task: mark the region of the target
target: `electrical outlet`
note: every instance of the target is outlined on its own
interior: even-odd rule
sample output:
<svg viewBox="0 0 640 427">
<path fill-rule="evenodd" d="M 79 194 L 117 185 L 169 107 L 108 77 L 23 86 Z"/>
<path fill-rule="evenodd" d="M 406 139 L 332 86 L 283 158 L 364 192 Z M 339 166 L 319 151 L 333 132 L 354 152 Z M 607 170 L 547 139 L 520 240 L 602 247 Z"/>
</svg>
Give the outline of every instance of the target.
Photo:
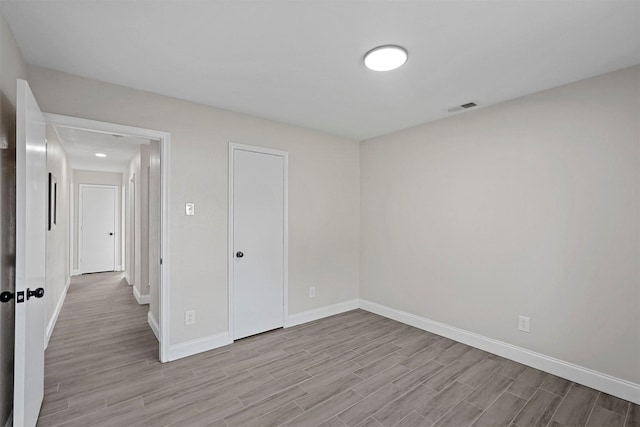
<svg viewBox="0 0 640 427">
<path fill-rule="evenodd" d="M 311 286 L 310 288 L 309 286 L 309 298 L 315 298 L 316 294 L 316 288 L 315 286 Z"/>
<path fill-rule="evenodd" d="M 185 325 L 191 325 L 195 324 L 195 310 L 185 311 Z"/>
<path fill-rule="evenodd" d="M 530 331 L 530 318 L 525 316 L 519 316 L 518 327 L 519 330 L 525 332 L 529 333 Z"/>
<path fill-rule="evenodd" d="M 191 216 L 195 215 L 195 204 L 190 202 L 189 202 L 185 204 L 185 212 L 187 216 Z"/>
</svg>

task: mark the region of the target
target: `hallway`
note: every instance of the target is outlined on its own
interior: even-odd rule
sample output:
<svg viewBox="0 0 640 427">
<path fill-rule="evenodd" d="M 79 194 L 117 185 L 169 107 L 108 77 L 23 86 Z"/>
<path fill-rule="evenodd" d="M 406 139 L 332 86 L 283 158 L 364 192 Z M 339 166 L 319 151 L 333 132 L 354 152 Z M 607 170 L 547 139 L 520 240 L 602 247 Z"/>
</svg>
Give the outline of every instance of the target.
<svg viewBox="0 0 640 427">
<path fill-rule="evenodd" d="M 147 322 L 148 306 L 137 304 L 128 285 L 120 272 L 91 274 L 72 277 L 67 296 L 45 355 L 45 396 L 38 425 L 47 426 L 75 420 L 74 425 L 92 425 L 101 419 L 107 419 L 124 410 L 129 410 L 137 406 L 142 407 L 142 399 L 125 402 L 121 406 L 110 407 L 134 385 L 145 382 L 141 378 L 160 377 L 155 369 L 159 368 L 158 355 L 158 344 Z"/>
</svg>

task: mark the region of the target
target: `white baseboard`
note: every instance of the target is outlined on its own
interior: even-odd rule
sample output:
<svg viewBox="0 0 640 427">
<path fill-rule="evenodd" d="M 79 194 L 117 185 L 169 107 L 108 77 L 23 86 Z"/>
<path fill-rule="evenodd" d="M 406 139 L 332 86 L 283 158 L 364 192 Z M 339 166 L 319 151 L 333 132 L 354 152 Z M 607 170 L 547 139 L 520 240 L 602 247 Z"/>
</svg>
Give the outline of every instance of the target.
<svg viewBox="0 0 640 427">
<path fill-rule="evenodd" d="M 117 265 L 115 271 L 122 271 L 122 267 L 121 265 Z"/>
<path fill-rule="evenodd" d="M 618 378 L 526 349 L 432 320 L 361 299 L 359 305 L 362 309 L 454 340 L 506 358 L 569 380 L 621 398 L 640 405 L 640 385 L 623 379 Z"/>
<path fill-rule="evenodd" d="M 148 323 L 156 338 L 159 343 L 161 341 L 158 323 L 151 312 L 150 310 L 148 313 Z"/>
<path fill-rule="evenodd" d="M 339 303 L 290 315 L 285 319 L 284 326 L 286 328 L 317 320 L 334 315 L 359 308 L 359 301 L 356 299 Z"/>
<path fill-rule="evenodd" d="M 45 349 L 47 348 L 54 329 L 59 315 L 61 311 L 63 305 L 66 298 L 67 292 L 70 285 L 70 277 L 68 277 L 64 286 L 63 290 L 57 303 L 53 313 L 48 323 L 46 328 L 45 345 Z"/>
<path fill-rule="evenodd" d="M 125 271 L 123 275 L 124 278 L 129 286 L 133 286 L 133 284 L 130 279 L 127 272 Z"/>
<path fill-rule="evenodd" d="M 136 287 L 133 287 L 133 293 L 136 300 L 138 304 L 142 305 L 149 304 L 150 302 L 150 294 L 140 294 Z"/>
<path fill-rule="evenodd" d="M 80 270 L 78 269 L 73 269 L 71 273 L 71 276 L 77 276 L 82 274 Z"/>
<path fill-rule="evenodd" d="M 225 332 L 194 340 L 174 345 L 169 346 L 167 361 L 171 361 L 186 357 L 227 345 L 233 343 L 233 341 L 228 332 Z"/>
<path fill-rule="evenodd" d="M 204 338 L 170 346 L 167 361 L 171 361 L 186 357 L 227 345 L 232 344 L 233 340 L 228 332 L 225 332 Z M 333 315 L 334 315 L 359 308 L 358 299 L 352 300 L 291 315 L 286 318 L 284 327 L 289 327 L 309 322 Z M 155 321 L 149 312 L 148 317 L 148 321 L 151 327 L 159 341 L 159 330 Z"/>
</svg>

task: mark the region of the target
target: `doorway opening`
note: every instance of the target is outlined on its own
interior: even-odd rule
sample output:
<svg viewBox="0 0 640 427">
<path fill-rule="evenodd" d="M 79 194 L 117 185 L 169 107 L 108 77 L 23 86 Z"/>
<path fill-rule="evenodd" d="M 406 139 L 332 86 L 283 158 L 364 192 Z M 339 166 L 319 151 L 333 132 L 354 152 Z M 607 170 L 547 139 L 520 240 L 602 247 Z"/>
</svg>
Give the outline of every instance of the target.
<svg viewBox="0 0 640 427">
<path fill-rule="evenodd" d="M 131 288 L 138 304 L 148 304 L 148 323 L 159 343 L 159 361 L 169 362 L 169 245 L 169 186 L 170 134 L 165 132 L 73 117 L 44 113 L 48 128 L 52 128 L 64 154 L 68 157 L 69 171 L 68 203 L 62 208 L 68 208 L 69 222 L 68 242 L 69 272 L 72 276 L 103 271 L 120 272 Z M 57 317 L 57 312 L 47 331 L 49 337 Z"/>
</svg>

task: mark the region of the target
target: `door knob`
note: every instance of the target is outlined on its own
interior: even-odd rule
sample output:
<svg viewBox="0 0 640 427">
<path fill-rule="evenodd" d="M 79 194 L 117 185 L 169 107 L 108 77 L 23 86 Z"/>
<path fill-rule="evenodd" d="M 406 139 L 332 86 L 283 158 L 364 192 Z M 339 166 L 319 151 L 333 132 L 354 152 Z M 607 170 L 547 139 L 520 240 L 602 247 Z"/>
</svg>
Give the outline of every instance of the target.
<svg viewBox="0 0 640 427">
<path fill-rule="evenodd" d="M 236 257 L 238 258 L 242 258 L 244 256 L 243 252 L 239 251 L 236 253 Z"/>
<path fill-rule="evenodd" d="M 34 290 L 33 291 L 28 288 L 27 289 L 27 300 L 28 300 L 32 297 L 38 298 L 42 298 L 43 297 L 45 292 L 43 288 L 38 288 Z"/>
<path fill-rule="evenodd" d="M 15 294 L 11 292 L 7 291 L 0 293 L 0 302 L 4 303 L 8 302 L 12 299 L 14 298 Z"/>
</svg>

